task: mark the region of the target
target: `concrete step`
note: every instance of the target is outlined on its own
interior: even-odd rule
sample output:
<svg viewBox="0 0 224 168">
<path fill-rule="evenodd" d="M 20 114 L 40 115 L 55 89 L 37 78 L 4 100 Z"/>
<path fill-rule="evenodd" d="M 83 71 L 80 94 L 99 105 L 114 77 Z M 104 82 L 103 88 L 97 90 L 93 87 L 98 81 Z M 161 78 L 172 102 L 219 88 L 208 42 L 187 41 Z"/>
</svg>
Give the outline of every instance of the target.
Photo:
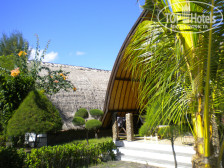
<svg viewBox="0 0 224 168">
<path fill-rule="evenodd" d="M 119 160 L 136 162 L 146 164 L 146 163 L 153 166 L 172 168 L 174 167 L 174 158 L 171 145 L 165 144 L 151 143 L 147 142 L 147 143 L 135 141 L 130 142 L 126 141 L 116 141 L 115 143 L 117 144 L 118 148 L 118 157 L 117 157 Z M 175 149 L 176 156 L 178 165 L 178 168 L 191 168 L 192 166 L 191 161 L 192 155 L 196 153 L 195 152 L 192 146 L 181 146 L 175 145 L 174 149 Z"/>
<path fill-rule="evenodd" d="M 164 161 L 157 159 L 150 159 L 142 157 L 125 156 L 122 156 L 122 159 L 120 160 L 125 161 L 134 162 L 148 165 L 157 167 L 162 168 L 174 168 L 175 166 L 174 167 L 174 162 L 172 161 Z M 192 166 L 191 162 L 190 164 L 189 164 L 177 162 L 177 167 L 180 168 L 191 168 Z"/>
</svg>

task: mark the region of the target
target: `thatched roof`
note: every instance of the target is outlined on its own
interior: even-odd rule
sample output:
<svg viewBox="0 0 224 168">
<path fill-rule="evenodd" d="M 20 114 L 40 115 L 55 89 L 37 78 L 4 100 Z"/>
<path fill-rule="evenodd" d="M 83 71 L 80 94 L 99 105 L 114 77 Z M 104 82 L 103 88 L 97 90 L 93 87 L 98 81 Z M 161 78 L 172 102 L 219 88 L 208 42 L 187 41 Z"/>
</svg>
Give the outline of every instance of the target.
<svg viewBox="0 0 224 168">
<path fill-rule="evenodd" d="M 53 70 L 57 70 L 62 69 L 63 71 L 70 72 L 68 78 L 77 89 L 75 93 L 72 89 L 68 92 L 64 91 L 61 91 L 55 95 L 49 96 L 50 99 L 53 103 L 59 110 L 63 121 L 63 130 L 73 129 L 77 128 L 72 124 L 72 120 L 76 111 L 80 108 L 85 108 L 89 110 L 92 109 L 99 109 L 103 110 L 104 103 L 106 91 L 111 71 L 81 67 L 75 66 L 66 65 L 49 63 L 43 63 L 43 65 Z"/>
<path fill-rule="evenodd" d="M 118 116 L 125 116 L 126 113 L 138 113 L 139 111 L 137 98 L 138 96 L 138 81 L 139 80 L 133 79 L 132 80 L 131 73 L 128 69 L 123 58 L 124 52 L 136 30 L 138 25 L 145 20 L 147 20 L 151 17 L 151 13 L 150 15 L 149 11 L 144 10 L 139 17 L 127 36 L 119 52 L 112 71 L 111 74 L 106 94 L 105 100 L 103 121 L 103 127 L 106 128 L 110 126 L 111 122 L 112 114 L 116 111 Z"/>
</svg>

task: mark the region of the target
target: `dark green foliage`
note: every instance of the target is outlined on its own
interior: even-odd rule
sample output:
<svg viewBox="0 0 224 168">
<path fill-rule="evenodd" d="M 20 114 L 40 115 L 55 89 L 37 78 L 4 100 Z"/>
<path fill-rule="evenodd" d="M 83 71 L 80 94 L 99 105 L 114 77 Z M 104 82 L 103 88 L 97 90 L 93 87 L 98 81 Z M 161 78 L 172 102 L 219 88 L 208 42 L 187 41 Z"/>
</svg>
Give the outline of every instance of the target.
<svg viewBox="0 0 224 168">
<path fill-rule="evenodd" d="M 3 147 L 0 147 L 0 167 L 3 168 L 22 168 L 24 164 L 24 159 L 25 161 L 26 154 L 23 149 L 18 150 L 15 148 L 10 148 L 12 147 L 7 148 Z"/>
<path fill-rule="evenodd" d="M 102 122 L 98 120 L 94 119 L 90 120 L 88 120 L 85 125 L 85 128 L 88 130 L 96 129 L 101 127 L 102 126 Z"/>
<path fill-rule="evenodd" d="M 91 108 L 90 113 L 92 116 L 97 118 L 103 116 L 103 111 L 98 109 L 92 109 Z"/>
<path fill-rule="evenodd" d="M 86 119 L 84 118 L 88 118 L 88 112 L 85 108 L 81 108 L 75 113 L 75 117 L 80 117 Z"/>
<path fill-rule="evenodd" d="M 3 146 L 7 145 L 6 144 L 6 136 L 4 135 L 0 135 L 0 147 Z"/>
<path fill-rule="evenodd" d="M 45 133 L 51 131 L 55 131 L 61 129 L 62 123 L 61 124 L 61 119 L 58 111 L 52 104 L 44 94 L 39 91 L 31 91 L 21 104 L 18 109 L 13 116 L 9 121 L 8 125 L 7 130 L 8 135 L 12 136 L 23 135 L 28 132 L 41 133 Z"/>
<path fill-rule="evenodd" d="M 29 44 L 28 43 L 23 37 L 22 33 L 18 32 L 13 32 L 15 33 L 10 34 L 10 36 L 5 35 L 7 34 L 2 34 L 2 36 L 0 40 L 0 55 L 12 55 L 10 54 L 18 53 L 18 52 L 23 50 L 24 52 L 25 48 L 29 48 Z"/>
<path fill-rule="evenodd" d="M 86 124 L 85 123 L 85 119 L 80 117 L 74 117 L 73 121 L 74 125 L 79 126 Z"/>
<path fill-rule="evenodd" d="M 0 54 L 0 67 L 8 70 L 13 70 L 15 66 L 15 62 L 16 64 L 15 60 L 15 56 L 12 54 L 10 55 L 3 55 L 1 56 Z M 0 75 L 2 73 L 0 69 Z"/>
</svg>

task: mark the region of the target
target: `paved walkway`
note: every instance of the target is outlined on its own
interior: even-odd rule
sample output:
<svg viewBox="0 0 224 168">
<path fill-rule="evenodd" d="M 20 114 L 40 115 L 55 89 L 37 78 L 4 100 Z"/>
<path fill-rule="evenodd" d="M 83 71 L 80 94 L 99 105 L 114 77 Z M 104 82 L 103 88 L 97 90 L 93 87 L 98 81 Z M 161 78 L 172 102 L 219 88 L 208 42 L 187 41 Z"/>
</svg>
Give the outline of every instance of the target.
<svg viewBox="0 0 224 168">
<path fill-rule="evenodd" d="M 98 166 L 92 166 L 89 168 L 156 168 L 158 167 L 154 167 L 146 164 L 141 164 L 132 162 L 120 161 L 107 161 L 109 162 L 104 162 L 101 164 L 96 165 Z"/>
</svg>

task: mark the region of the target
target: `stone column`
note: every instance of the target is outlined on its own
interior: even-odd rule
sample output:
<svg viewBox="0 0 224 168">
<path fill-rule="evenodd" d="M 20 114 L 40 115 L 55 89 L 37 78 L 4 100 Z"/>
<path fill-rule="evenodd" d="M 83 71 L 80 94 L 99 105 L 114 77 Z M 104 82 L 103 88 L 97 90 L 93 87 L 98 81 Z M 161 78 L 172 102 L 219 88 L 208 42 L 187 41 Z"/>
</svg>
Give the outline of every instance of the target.
<svg viewBox="0 0 224 168">
<path fill-rule="evenodd" d="M 127 113 L 126 116 L 126 129 L 127 137 L 127 141 L 133 141 L 134 140 L 134 136 L 133 121 L 133 114 L 131 113 Z"/>
<path fill-rule="evenodd" d="M 112 115 L 112 127 L 113 141 L 117 141 L 118 139 L 118 128 L 119 130 L 118 125 L 117 118 L 117 114 L 115 111 Z"/>
</svg>

